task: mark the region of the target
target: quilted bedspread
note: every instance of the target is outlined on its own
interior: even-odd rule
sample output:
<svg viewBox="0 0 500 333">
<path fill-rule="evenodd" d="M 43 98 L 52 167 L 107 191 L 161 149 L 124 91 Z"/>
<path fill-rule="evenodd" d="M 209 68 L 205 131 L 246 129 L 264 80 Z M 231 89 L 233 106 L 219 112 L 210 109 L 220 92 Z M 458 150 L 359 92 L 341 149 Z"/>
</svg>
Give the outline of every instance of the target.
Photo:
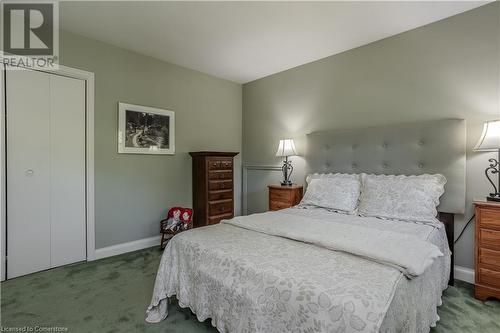
<svg viewBox="0 0 500 333">
<path fill-rule="evenodd" d="M 390 256 L 391 251 L 375 251 L 377 258 L 370 258 L 366 246 L 380 246 L 381 242 L 363 243 L 361 255 L 352 242 L 342 243 L 342 238 L 351 238 L 356 231 L 366 236 L 381 234 L 388 249 L 392 247 L 396 259 L 401 258 L 402 246 L 411 247 L 411 240 L 419 246 L 414 252 L 415 261 L 426 261 L 428 266 L 442 253 L 422 235 L 399 234 L 405 242 L 397 242 L 398 230 L 385 231 L 365 223 L 359 223 L 351 228 L 348 219 L 368 219 L 337 214 L 317 214 L 313 216 L 303 210 L 291 209 L 277 212 L 267 213 L 236 219 L 217 225 L 194 229 L 175 236 L 166 247 L 159 267 L 151 303 L 147 311 L 147 322 L 159 322 L 168 316 L 168 297 L 176 295 L 181 307 L 189 307 L 201 322 L 211 317 L 213 325 L 221 332 L 379 332 L 400 281 L 407 278 L 403 273 L 408 268 L 389 258 L 380 258 L 381 255 Z M 344 244 L 342 248 L 336 247 L 335 243 Z M 407 222 L 399 222 L 409 226 L 414 224 Z M 423 252 L 421 259 L 415 253 Z M 339 232 L 335 234 L 335 225 Z"/>
</svg>

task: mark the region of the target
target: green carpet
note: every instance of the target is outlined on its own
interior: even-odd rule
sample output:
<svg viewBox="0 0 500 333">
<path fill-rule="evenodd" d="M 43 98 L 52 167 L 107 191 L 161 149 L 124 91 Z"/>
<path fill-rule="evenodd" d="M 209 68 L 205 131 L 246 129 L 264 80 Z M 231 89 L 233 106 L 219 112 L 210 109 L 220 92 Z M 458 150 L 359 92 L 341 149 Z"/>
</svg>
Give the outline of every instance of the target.
<svg viewBox="0 0 500 333">
<path fill-rule="evenodd" d="M 58 268 L 7 281 L 1 284 L 1 324 L 3 328 L 31 326 L 48 327 L 66 327 L 68 332 L 163 332 L 168 333 L 215 332 L 209 321 L 200 324 L 189 309 L 181 309 L 175 304 L 171 304 L 169 317 L 160 324 L 149 324 L 144 321 L 146 307 L 148 306 L 161 253 L 156 247 L 97 261 Z M 439 309 L 441 320 L 432 332 L 500 332 L 500 302 L 494 301 L 483 303 L 473 298 L 473 286 L 462 282 L 457 282 L 456 286 L 445 290 L 444 303 Z"/>
</svg>

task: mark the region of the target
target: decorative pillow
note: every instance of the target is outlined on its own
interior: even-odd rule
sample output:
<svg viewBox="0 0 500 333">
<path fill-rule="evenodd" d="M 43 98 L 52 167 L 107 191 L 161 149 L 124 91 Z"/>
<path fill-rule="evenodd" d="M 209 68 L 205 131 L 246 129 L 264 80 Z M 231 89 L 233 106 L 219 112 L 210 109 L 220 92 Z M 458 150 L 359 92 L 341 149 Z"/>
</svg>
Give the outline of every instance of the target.
<svg viewBox="0 0 500 333">
<path fill-rule="evenodd" d="M 305 194 L 301 202 L 301 205 L 312 205 L 353 214 L 357 206 L 361 187 L 361 179 L 359 175 L 342 174 L 336 173 L 338 174 L 319 174 L 309 175 L 306 179 L 308 186 Z"/>
<path fill-rule="evenodd" d="M 446 178 L 442 175 L 438 174 L 433 175 L 425 174 L 416 176 L 392 175 L 372 175 L 362 174 L 362 180 L 363 184 L 362 186 L 358 214 L 361 216 L 370 216 L 391 219 L 395 219 L 428 223 L 435 223 L 437 215 L 436 207 L 439 205 L 439 198 L 444 192 L 444 186 L 446 182 Z"/>
</svg>

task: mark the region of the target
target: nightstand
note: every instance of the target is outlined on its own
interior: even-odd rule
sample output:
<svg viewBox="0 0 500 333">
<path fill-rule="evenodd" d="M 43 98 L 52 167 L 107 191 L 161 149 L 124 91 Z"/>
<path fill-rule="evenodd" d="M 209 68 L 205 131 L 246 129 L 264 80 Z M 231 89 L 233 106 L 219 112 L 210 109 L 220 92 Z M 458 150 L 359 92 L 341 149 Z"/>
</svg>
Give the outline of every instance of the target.
<svg viewBox="0 0 500 333">
<path fill-rule="evenodd" d="M 303 192 L 303 186 L 295 185 L 290 186 L 272 185 L 268 185 L 269 191 L 269 210 L 278 210 L 291 207 L 299 204 L 302 198 Z"/>
<path fill-rule="evenodd" d="M 478 200 L 474 201 L 476 218 L 475 249 L 475 297 L 480 300 L 485 300 L 490 297 L 495 297 L 500 300 L 500 203 Z"/>
</svg>

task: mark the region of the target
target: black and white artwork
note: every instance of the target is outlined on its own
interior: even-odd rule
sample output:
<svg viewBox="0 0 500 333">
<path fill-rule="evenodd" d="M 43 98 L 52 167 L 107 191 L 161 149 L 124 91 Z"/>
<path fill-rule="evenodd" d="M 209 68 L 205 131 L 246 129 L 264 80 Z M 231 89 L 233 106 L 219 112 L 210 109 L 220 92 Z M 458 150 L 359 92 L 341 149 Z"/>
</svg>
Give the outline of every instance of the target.
<svg viewBox="0 0 500 333">
<path fill-rule="evenodd" d="M 119 103 L 119 126 L 118 153 L 160 154 L 174 154 L 175 150 L 174 139 L 174 128 L 175 124 L 173 111 L 149 107 L 123 103 Z"/>
</svg>

